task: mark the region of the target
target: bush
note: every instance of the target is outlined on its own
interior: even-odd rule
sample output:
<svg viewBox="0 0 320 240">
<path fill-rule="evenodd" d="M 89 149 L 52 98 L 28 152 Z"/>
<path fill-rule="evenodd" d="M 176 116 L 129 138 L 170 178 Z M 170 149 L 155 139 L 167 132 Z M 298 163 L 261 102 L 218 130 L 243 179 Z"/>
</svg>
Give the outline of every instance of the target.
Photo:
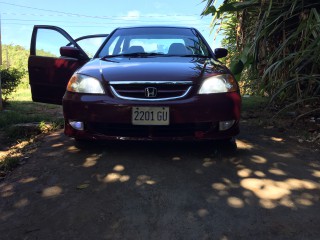
<svg viewBox="0 0 320 240">
<path fill-rule="evenodd" d="M 9 98 L 10 94 L 11 94 L 16 91 L 16 89 L 20 83 L 26 72 L 24 70 L 22 71 L 15 68 L 9 68 L 7 69 L 0 69 L 1 73 L 1 79 L 2 97 L 4 102 L 6 102 Z"/>
</svg>

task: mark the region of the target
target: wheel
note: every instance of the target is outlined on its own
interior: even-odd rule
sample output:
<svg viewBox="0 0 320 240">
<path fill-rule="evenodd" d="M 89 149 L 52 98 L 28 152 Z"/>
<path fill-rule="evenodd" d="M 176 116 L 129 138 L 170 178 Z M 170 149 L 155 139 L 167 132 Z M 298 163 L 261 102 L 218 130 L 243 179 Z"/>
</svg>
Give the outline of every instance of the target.
<svg viewBox="0 0 320 240">
<path fill-rule="evenodd" d="M 236 140 L 235 138 L 230 138 L 228 139 L 219 140 L 218 143 L 218 148 L 222 153 L 227 154 L 233 154 L 237 151 L 237 147 Z"/>
<path fill-rule="evenodd" d="M 83 149 L 86 148 L 92 144 L 92 142 L 88 140 L 82 139 L 74 138 L 74 143 L 75 147 L 79 149 Z"/>
</svg>

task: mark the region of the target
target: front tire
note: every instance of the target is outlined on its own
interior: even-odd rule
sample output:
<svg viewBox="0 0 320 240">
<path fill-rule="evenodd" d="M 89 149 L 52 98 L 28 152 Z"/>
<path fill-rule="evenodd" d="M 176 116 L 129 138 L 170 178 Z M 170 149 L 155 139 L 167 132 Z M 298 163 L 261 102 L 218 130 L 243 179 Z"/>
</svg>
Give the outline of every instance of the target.
<svg viewBox="0 0 320 240">
<path fill-rule="evenodd" d="M 228 155 L 236 153 L 237 149 L 236 139 L 234 137 L 232 138 L 219 140 L 218 143 L 218 148 L 223 154 L 227 154 Z"/>
</svg>

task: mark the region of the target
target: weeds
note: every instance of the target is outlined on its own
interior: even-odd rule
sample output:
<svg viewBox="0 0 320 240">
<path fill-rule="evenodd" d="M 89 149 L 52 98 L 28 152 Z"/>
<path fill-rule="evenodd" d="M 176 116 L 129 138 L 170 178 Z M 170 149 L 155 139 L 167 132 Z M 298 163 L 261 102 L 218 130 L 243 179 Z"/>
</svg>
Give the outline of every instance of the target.
<svg viewBox="0 0 320 240">
<path fill-rule="evenodd" d="M 0 170 L 4 171 L 5 172 L 11 171 L 13 169 L 19 165 L 19 162 L 20 158 L 15 156 L 8 156 L 10 157 L 6 157 L 0 164 Z"/>
<path fill-rule="evenodd" d="M 19 165 L 21 160 L 25 154 L 36 145 L 35 141 L 39 135 L 39 134 L 46 133 L 62 128 L 63 124 L 62 111 L 61 106 L 37 103 L 31 102 L 31 91 L 23 85 L 18 88 L 16 93 L 10 97 L 6 105 L 6 109 L 0 113 L 0 149 L 8 149 L 8 150 L 0 152 L 0 177 L 1 177 Z"/>
<path fill-rule="evenodd" d="M 213 14 L 213 26 L 218 26 L 219 31 L 223 32 L 225 36 L 223 40 L 224 45 L 231 52 L 229 60 L 231 69 L 236 76 L 242 71 L 241 81 L 242 91 L 246 89 L 246 93 L 264 95 L 272 97 L 271 103 L 283 112 L 290 108 L 297 110 L 304 108 L 307 101 L 313 103 L 307 103 L 313 108 L 308 112 L 304 112 L 301 117 L 311 115 L 315 117 L 319 117 L 320 97 L 320 59 L 319 55 L 320 49 L 320 2 L 315 0 L 306 0 L 302 1 L 294 0 L 270 1 L 240 0 L 224 1 L 218 9 L 215 5 L 217 1 L 209 0 L 202 0 L 208 3 L 202 14 L 206 15 Z"/>
</svg>

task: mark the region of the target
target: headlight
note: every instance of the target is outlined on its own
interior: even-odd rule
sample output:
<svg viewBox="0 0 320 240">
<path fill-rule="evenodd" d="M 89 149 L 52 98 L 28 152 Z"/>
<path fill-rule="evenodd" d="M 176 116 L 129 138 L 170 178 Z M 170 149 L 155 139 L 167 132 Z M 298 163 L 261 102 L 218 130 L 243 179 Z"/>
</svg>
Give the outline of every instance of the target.
<svg viewBox="0 0 320 240">
<path fill-rule="evenodd" d="M 216 75 L 208 78 L 204 80 L 202 84 L 198 93 L 201 94 L 221 93 L 229 92 L 233 92 L 238 90 L 238 87 L 236 82 L 232 75 L 228 74 L 223 74 L 221 75 Z"/>
<path fill-rule="evenodd" d="M 84 75 L 78 74 L 74 74 L 70 79 L 67 86 L 67 90 L 71 92 L 83 93 L 98 94 L 104 94 L 104 91 L 99 80 L 95 79 L 95 78 Z"/>
</svg>

